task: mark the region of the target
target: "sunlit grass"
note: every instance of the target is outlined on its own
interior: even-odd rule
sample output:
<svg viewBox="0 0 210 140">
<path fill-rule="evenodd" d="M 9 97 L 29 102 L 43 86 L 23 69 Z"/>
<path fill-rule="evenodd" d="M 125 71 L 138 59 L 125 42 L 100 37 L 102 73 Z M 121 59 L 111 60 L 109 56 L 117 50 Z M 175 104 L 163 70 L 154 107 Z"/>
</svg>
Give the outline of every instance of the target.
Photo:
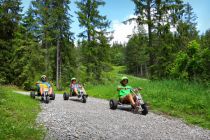
<svg viewBox="0 0 210 140">
<path fill-rule="evenodd" d="M 4 87 L 0 86 L 0 139 L 3 140 L 14 139 L 14 140 L 18 139 L 23 140 L 36 140 L 43 139 L 44 133 L 45 133 L 43 128 L 39 126 L 37 126 L 36 122 L 37 114 L 41 111 L 40 106 L 38 101 L 34 100 L 33 100 L 28 96 L 21 95 L 13 93 L 12 90 L 18 89 L 15 87 Z"/>
</svg>

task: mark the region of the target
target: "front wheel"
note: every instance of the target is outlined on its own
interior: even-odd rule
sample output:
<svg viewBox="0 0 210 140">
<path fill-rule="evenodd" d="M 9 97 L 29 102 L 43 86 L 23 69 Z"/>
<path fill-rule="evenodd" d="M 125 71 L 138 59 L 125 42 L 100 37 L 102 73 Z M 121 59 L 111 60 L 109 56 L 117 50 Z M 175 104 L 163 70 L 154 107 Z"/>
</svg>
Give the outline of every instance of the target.
<svg viewBox="0 0 210 140">
<path fill-rule="evenodd" d="M 45 103 L 49 103 L 50 97 L 49 96 L 45 96 Z"/>
<path fill-rule="evenodd" d="M 83 95 L 82 98 L 82 102 L 85 103 L 86 103 L 87 100 L 85 95 Z"/>
<path fill-rule="evenodd" d="M 142 115 L 147 115 L 148 113 L 148 109 L 146 105 L 147 104 L 142 104 L 141 106 L 142 110 L 143 108 Z"/>
<path fill-rule="evenodd" d="M 65 92 L 64 91 L 63 98 L 64 100 L 68 100 L 69 98 L 69 94 L 68 94 Z"/>
<path fill-rule="evenodd" d="M 110 109 L 114 109 L 113 110 L 117 109 L 118 103 L 118 101 L 111 99 L 109 103 L 110 107 Z"/>
</svg>

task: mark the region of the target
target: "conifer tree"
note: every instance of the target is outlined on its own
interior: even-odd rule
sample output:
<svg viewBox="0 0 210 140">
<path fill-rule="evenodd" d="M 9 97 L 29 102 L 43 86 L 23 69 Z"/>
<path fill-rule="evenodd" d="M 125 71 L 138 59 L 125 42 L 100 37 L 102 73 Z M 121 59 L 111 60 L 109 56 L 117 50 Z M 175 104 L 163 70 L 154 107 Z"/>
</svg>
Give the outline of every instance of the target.
<svg viewBox="0 0 210 140">
<path fill-rule="evenodd" d="M 86 40 L 83 46 L 85 51 L 82 52 L 84 52 L 84 56 L 86 60 L 85 64 L 87 68 L 87 74 L 91 77 L 92 74 L 94 79 L 99 80 L 101 79 L 101 73 L 103 69 L 102 66 L 102 62 L 105 61 L 105 58 L 108 58 L 108 52 L 109 48 L 108 41 L 105 35 L 106 35 L 106 30 L 110 23 L 105 16 L 100 15 L 99 10 L 99 6 L 104 6 L 105 2 L 102 0 L 79 0 L 81 1 L 76 1 L 76 4 L 79 10 L 76 12 L 78 16 L 79 24 L 79 26 L 84 28 L 84 31 L 79 34 L 79 38 L 80 37 L 84 40 Z"/>
</svg>

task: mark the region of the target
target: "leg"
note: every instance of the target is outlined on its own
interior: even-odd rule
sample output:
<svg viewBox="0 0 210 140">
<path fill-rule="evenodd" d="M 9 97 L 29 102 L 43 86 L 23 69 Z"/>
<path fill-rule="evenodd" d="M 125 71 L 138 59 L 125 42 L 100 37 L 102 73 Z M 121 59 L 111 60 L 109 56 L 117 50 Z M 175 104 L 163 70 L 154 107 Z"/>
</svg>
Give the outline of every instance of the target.
<svg viewBox="0 0 210 140">
<path fill-rule="evenodd" d="M 78 91 L 77 88 L 74 88 L 73 91 L 76 95 L 78 95 Z"/>
<path fill-rule="evenodd" d="M 52 87 L 50 87 L 49 90 L 49 91 L 50 96 L 53 92 Z"/>
<path fill-rule="evenodd" d="M 134 102 L 136 102 L 137 98 L 135 94 L 132 94 Z"/>
<path fill-rule="evenodd" d="M 122 100 L 122 103 L 129 103 L 134 106 L 135 104 L 135 100 L 134 102 L 133 95 L 131 94 L 126 95 Z"/>
<path fill-rule="evenodd" d="M 44 90 L 43 86 L 40 86 L 40 91 L 41 97 L 43 95 L 44 91 Z"/>
</svg>

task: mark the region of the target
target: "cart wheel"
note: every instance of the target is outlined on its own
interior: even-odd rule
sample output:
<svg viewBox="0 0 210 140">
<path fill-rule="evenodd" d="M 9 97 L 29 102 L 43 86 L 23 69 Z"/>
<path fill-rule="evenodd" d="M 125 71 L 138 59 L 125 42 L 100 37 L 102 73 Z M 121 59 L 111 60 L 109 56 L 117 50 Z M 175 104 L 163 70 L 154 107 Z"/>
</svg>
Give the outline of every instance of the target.
<svg viewBox="0 0 210 140">
<path fill-rule="evenodd" d="M 118 101 L 111 99 L 109 103 L 110 107 L 110 109 L 114 109 L 113 110 L 117 109 L 118 103 Z"/>
<path fill-rule="evenodd" d="M 143 110 L 142 113 L 142 115 L 144 115 L 148 114 L 148 110 L 146 104 L 142 104 L 141 106 Z"/>
<path fill-rule="evenodd" d="M 55 94 L 53 93 L 52 92 L 50 100 L 55 100 Z"/>
<path fill-rule="evenodd" d="M 85 103 L 86 103 L 87 100 L 85 95 L 83 95 L 82 98 L 82 102 Z"/>
<path fill-rule="evenodd" d="M 63 98 L 64 100 L 68 100 L 69 98 L 69 94 L 68 94 L 65 92 L 64 91 Z"/>
<path fill-rule="evenodd" d="M 45 96 L 45 103 L 49 103 L 50 97 L 49 96 Z"/>
</svg>

